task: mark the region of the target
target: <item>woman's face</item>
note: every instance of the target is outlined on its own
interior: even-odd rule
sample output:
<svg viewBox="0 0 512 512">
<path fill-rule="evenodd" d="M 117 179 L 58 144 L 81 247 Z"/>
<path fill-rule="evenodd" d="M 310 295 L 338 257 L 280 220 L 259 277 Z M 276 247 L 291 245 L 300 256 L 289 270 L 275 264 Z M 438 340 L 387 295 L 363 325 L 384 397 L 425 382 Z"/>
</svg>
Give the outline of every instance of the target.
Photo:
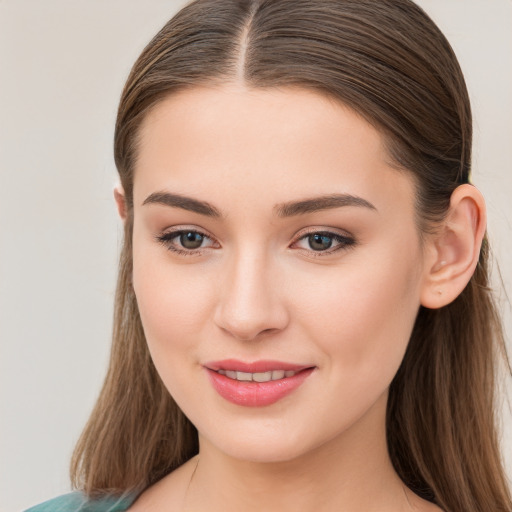
<svg viewBox="0 0 512 512">
<path fill-rule="evenodd" d="M 213 88 L 196 88 L 173 95 L 159 104 L 144 120 L 134 182 L 133 283 L 149 348 L 157 370 L 170 393 L 199 431 L 201 439 L 225 453 L 241 459 L 264 461 L 287 461 L 327 444 L 341 442 L 350 432 L 383 430 L 387 389 L 402 360 L 418 310 L 425 266 L 414 218 L 414 185 L 411 177 L 390 167 L 380 134 L 353 111 L 314 92 L 298 89 L 249 89 L 231 84 Z"/>
</svg>

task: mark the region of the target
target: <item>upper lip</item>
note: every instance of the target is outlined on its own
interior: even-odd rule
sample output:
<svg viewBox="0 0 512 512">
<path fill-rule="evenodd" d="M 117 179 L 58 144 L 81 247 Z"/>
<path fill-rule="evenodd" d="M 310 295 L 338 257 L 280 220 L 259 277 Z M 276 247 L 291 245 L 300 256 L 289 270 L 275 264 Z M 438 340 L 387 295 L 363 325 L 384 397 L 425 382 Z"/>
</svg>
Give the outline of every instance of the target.
<svg viewBox="0 0 512 512">
<path fill-rule="evenodd" d="M 266 372 L 274 370 L 281 370 L 298 372 L 307 368 L 311 368 L 315 365 L 305 365 L 293 363 L 271 360 L 262 360 L 251 362 L 246 362 L 233 359 L 225 359 L 227 360 L 211 361 L 206 363 L 202 366 L 214 371 L 223 370 L 237 371 L 249 373 L 255 373 Z"/>
</svg>

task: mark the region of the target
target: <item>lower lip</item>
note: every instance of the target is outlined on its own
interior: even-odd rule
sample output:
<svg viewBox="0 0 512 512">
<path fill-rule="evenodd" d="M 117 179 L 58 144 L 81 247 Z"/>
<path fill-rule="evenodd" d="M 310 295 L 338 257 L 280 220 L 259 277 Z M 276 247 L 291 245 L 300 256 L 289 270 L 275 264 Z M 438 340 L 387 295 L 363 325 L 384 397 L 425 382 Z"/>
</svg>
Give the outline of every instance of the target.
<svg viewBox="0 0 512 512">
<path fill-rule="evenodd" d="M 206 369 L 211 382 L 215 390 L 225 399 L 233 404 L 250 407 L 258 407 L 270 405 L 278 401 L 291 393 L 299 387 L 306 379 L 313 372 L 314 368 L 308 368 L 297 373 L 293 376 L 273 381 L 263 382 L 254 382 L 240 381 L 226 377 L 210 369 Z"/>
</svg>

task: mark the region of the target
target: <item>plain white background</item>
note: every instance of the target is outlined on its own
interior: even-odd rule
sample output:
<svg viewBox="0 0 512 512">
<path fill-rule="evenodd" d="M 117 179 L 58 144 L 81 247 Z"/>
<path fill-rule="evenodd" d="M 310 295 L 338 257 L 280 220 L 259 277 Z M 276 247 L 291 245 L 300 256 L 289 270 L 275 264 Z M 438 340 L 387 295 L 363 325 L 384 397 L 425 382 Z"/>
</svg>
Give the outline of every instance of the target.
<svg viewBox="0 0 512 512">
<path fill-rule="evenodd" d="M 70 490 L 67 473 L 71 451 L 97 396 L 106 367 L 110 338 L 112 309 L 120 231 L 111 194 L 116 178 L 112 154 L 112 140 L 117 101 L 132 63 L 155 32 L 184 4 L 178 0 L 0 0 L 0 455 L 0 512 L 16 511 Z M 474 182 L 482 190 L 488 202 L 490 235 L 508 292 L 512 296 L 512 203 L 512 2 L 508 0 L 423 0 L 419 2 L 441 27 L 456 50 L 467 79 L 475 116 Z M 503 403 L 504 454 L 512 476 L 512 424 L 509 405 Z M 512 329 L 510 311 L 501 292 L 509 340 Z"/>
</svg>

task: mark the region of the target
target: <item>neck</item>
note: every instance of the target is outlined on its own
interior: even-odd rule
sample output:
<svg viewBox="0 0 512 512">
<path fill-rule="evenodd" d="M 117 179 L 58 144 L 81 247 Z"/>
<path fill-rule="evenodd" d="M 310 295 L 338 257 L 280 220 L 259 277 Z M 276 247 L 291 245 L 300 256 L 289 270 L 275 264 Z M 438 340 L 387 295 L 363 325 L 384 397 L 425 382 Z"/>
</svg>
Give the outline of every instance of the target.
<svg viewBox="0 0 512 512">
<path fill-rule="evenodd" d="M 200 437 L 200 451 L 185 499 L 185 510 L 234 511 L 289 511 L 311 511 L 330 510 L 378 512 L 407 510 L 407 492 L 392 466 L 387 449 L 385 431 L 386 396 L 383 396 L 365 416 L 343 434 L 291 460 L 267 463 L 238 460 L 220 451 L 205 439 Z"/>
</svg>

